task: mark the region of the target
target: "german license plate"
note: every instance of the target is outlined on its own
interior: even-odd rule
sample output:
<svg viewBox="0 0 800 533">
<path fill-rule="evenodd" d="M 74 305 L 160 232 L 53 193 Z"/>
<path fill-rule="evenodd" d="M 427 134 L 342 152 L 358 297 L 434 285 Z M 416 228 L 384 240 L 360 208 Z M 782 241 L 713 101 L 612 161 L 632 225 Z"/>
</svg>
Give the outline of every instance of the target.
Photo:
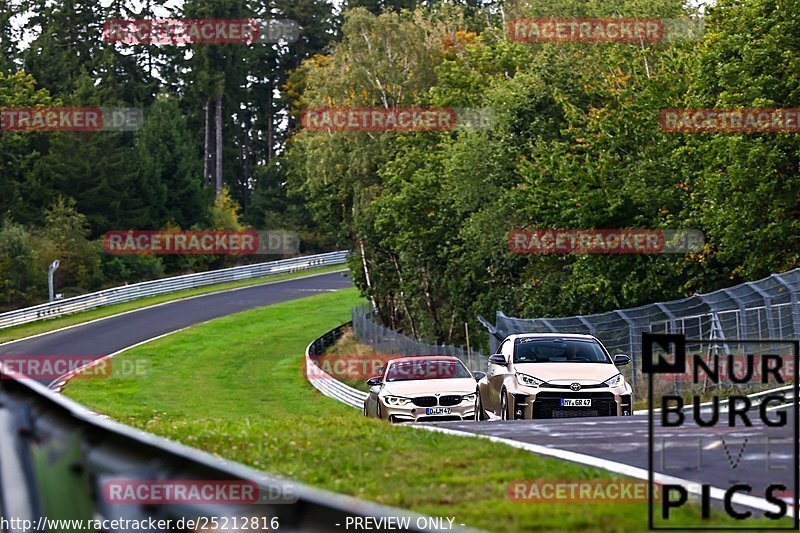
<svg viewBox="0 0 800 533">
<path fill-rule="evenodd" d="M 563 398 L 565 399 L 561 399 L 561 406 L 568 407 L 591 407 L 591 399 L 569 399 Z"/>
<path fill-rule="evenodd" d="M 451 414 L 451 408 L 447 407 L 437 407 L 433 408 L 426 408 L 425 415 L 442 415 Z"/>
</svg>

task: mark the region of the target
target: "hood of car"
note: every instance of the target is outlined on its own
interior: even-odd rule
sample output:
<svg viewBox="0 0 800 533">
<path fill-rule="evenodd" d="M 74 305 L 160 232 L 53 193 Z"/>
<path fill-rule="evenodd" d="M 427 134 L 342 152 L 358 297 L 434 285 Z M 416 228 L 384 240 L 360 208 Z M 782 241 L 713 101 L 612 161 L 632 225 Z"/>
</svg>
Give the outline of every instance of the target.
<svg viewBox="0 0 800 533">
<path fill-rule="evenodd" d="M 575 382 L 583 384 L 599 384 L 620 373 L 619 369 L 614 364 L 600 363 L 573 363 L 561 362 L 559 363 L 522 363 L 513 365 L 517 372 L 524 373 L 552 384 L 568 385 Z"/>
<path fill-rule="evenodd" d="M 451 378 L 447 379 L 432 379 L 401 381 L 386 383 L 383 388 L 384 393 L 406 397 L 411 397 L 425 395 L 430 395 L 437 393 L 442 395 L 453 394 L 469 394 L 475 392 L 476 388 L 476 383 L 474 379 L 468 378 Z"/>
</svg>

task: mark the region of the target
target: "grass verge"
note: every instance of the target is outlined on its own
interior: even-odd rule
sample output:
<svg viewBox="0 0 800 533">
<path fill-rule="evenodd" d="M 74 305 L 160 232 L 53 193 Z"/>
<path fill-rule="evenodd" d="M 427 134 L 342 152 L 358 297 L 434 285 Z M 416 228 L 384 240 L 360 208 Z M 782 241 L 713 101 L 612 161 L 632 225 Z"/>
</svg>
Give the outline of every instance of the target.
<svg viewBox="0 0 800 533">
<path fill-rule="evenodd" d="M 44 320 L 0 330 L 0 344 L 73 325 L 113 315 L 162 303 L 181 299 L 230 289 L 295 278 L 345 269 L 346 265 L 334 265 L 325 267 L 313 268 L 299 272 L 284 274 L 280 274 L 221 284 L 212 285 L 165 294 L 112 305 L 48 320 Z"/>
<path fill-rule="evenodd" d="M 349 319 L 351 308 L 362 302 L 354 289 L 288 302 L 217 319 L 137 347 L 117 357 L 148 359 L 150 372 L 145 378 L 118 377 L 102 380 L 78 380 L 70 383 L 64 393 L 89 407 L 131 425 L 240 462 L 322 488 L 431 515 L 456 517 L 456 523 L 492 531 L 639 531 L 646 529 L 647 504 L 629 503 L 521 503 L 508 499 L 508 486 L 515 480 L 547 479 L 552 480 L 621 479 L 603 471 L 545 457 L 479 439 L 449 436 L 364 418 L 359 412 L 321 395 L 307 383 L 303 370 L 303 352 L 309 341 Z M 669 525 L 696 524 L 697 507 L 680 512 L 679 519 Z M 735 524 L 731 521 L 717 516 L 706 525 Z"/>
</svg>

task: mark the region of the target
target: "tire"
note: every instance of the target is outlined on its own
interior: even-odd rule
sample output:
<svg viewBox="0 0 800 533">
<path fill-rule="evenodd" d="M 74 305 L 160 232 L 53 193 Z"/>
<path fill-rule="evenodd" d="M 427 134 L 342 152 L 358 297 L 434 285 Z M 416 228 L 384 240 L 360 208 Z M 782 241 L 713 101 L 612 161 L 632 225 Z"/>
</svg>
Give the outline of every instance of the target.
<svg viewBox="0 0 800 533">
<path fill-rule="evenodd" d="M 504 387 L 501 392 L 501 420 L 509 420 L 513 419 L 509 416 L 509 410 L 507 390 Z"/>
<path fill-rule="evenodd" d="M 382 419 L 382 415 L 380 405 L 380 401 L 379 399 L 376 403 L 376 414 L 378 419 Z"/>
<path fill-rule="evenodd" d="M 479 389 L 476 391 L 477 397 L 476 395 L 475 412 L 475 421 L 484 421 L 488 419 L 483 408 L 481 397 Z"/>
</svg>

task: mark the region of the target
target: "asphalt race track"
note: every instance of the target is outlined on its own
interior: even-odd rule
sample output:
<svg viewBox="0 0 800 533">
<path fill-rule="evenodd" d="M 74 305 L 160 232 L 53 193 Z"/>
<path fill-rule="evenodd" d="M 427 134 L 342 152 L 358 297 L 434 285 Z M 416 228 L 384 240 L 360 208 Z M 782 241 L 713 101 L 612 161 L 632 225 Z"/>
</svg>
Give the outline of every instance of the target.
<svg viewBox="0 0 800 533">
<path fill-rule="evenodd" d="M 131 312 L 0 346 L 0 355 L 33 356 L 71 355 L 101 357 L 164 334 L 213 319 L 247 310 L 306 297 L 321 292 L 334 291 L 352 287 L 351 279 L 340 271 L 189 298 Z M 655 470 L 665 475 L 724 488 L 744 480 L 753 486 L 752 496 L 762 497 L 768 483 L 783 482 L 792 490 L 793 485 L 792 470 L 794 446 L 792 410 L 787 410 L 787 425 L 780 427 L 768 427 L 756 416 L 752 417 L 752 427 L 722 427 L 698 428 L 693 424 L 678 428 L 660 429 L 654 441 Z M 428 424 L 435 427 L 501 438 L 584 455 L 646 470 L 648 466 L 647 416 L 621 417 L 515 421 L 451 422 Z"/>
<path fill-rule="evenodd" d="M 740 482 L 749 483 L 753 488 L 752 496 L 763 496 L 765 487 L 771 483 L 785 482 L 790 493 L 793 487 L 792 471 L 794 447 L 792 410 L 788 409 L 786 426 L 772 427 L 764 425 L 757 416 L 752 417 L 752 427 L 726 427 L 720 426 L 700 428 L 693 424 L 675 428 L 656 428 L 654 436 L 654 470 L 663 474 L 719 487 L 727 487 Z M 436 423 L 436 426 L 486 435 L 570 451 L 637 467 L 648 470 L 648 420 L 646 415 L 627 417 L 579 418 L 575 419 Z"/>
<path fill-rule="evenodd" d="M 0 346 L 0 355 L 27 356 L 90 356 L 99 358 L 161 335 L 216 318 L 252 309 L 311 296 L 317 293 L 345 289 L 353 286 L 350 278 L 341 271 L 275 282 L 180 300 L 115 316 L 28 339 L 16 341 Z"/>
</svg>

